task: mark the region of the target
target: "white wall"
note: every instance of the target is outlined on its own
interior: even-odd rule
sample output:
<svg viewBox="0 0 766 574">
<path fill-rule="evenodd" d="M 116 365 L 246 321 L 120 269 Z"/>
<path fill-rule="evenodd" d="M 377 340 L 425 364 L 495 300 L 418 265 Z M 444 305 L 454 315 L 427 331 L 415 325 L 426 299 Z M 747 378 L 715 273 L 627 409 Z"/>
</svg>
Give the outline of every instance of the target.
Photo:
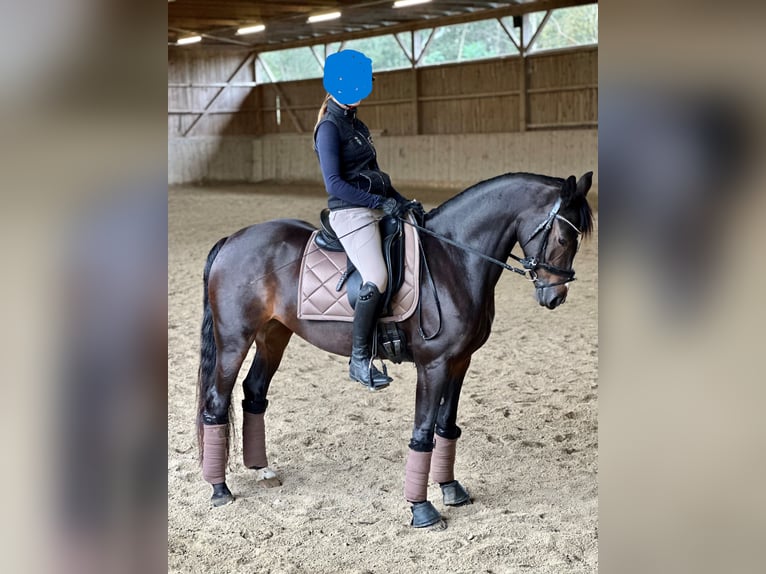
<svg viewBox="0 0 766 574">
<path fill-rule="evenodd" d="M 196 183 L 210 181 L 253 181 L 253 137 L 207 137 L 172 138 L 168 140 L 168 184 Z"/>
</svg>

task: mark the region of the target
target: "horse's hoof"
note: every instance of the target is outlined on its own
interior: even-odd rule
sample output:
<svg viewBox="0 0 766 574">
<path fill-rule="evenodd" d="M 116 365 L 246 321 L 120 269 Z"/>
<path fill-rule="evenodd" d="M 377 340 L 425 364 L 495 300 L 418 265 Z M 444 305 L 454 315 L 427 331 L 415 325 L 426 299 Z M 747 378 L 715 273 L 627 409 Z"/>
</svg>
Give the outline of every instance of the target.
<svg viewBox="0 0 766 574">
<path fill-rule="evenodd" d="M 440 485 L 442 491 L 444 504 L 448 506 L 458 506 L 470 504 L 472 503 L 471 499 L 468 493 L 458 481 L 454 480 L 453 481 L 446 483 Z"/>
<path fill-rule="evenodd" d="M 220 507 L 232 503 L 235 499 L 225 482 L 213 485 L 213 494 L 211 498 L 212 507 Z"/>
<path fill-rule="evenodd" d="M 436 529 L 440 529 L 446 528 L 446 524 L 437 510 L 429 501 L 424 501 L 422 502 L 414 503 L 411 507 L 413 517 L 410 525 L 416 528 L 423 528 L 436 525 L 441 522 L 444 525 Z"/>
<path fill-rule="evenodd" d="M 274 471 L 268 467 L 264 467 L 256 470 L 256 481 L 259 485 L 263 487 L 270 488 L 281 486 L 282 482 Z"/>
</svg>

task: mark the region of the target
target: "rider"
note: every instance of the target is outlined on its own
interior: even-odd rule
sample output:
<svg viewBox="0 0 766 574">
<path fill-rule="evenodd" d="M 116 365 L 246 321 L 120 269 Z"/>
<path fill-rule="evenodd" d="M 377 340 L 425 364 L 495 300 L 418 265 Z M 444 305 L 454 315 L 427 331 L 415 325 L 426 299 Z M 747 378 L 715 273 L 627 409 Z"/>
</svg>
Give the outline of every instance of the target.
<svg viewBox="0 0 766 574">
<path fill-rule="evenodd" d="M 352 50 L 345 50 L 327 57 L 324 72 L 324 84 L 327 94 L 319 112 L 314 134 L 314 148 L 317 153 L 326 189 L 329 195 L 330 223 L 338 236 L 349 259 L 360 272 L 362 283 L 356 303 L 353 325 L 353 343 L 350 361 L 350 378 L 376 390 L 386 386 L 393 380 L 372 364 L 371 340 L 379 312 L 379 301 L 387 286 L 387 269 L 382 255 L 381 238 L 377 221 L 385 214 L 398 215 L 403 205 L 408 201 L 393 188 L 387 175 L 379 169 L 369 129 L 356 115 L 358 104 L 372 92 L 372 61 L 362 53 Z"/>
</svg>

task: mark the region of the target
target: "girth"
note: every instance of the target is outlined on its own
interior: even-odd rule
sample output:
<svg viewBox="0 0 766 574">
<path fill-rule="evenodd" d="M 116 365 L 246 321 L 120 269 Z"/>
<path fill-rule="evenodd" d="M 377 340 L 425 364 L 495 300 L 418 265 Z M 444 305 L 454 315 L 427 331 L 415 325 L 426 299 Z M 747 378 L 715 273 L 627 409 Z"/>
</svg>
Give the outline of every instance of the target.
<svg viewBox="0 0 766 574">
<path fill-rule="evenodd" d="M 387 268 L 388 278 L 388 286 L 381 300 L 381 316 L 386 316 L 390 314 L 390 303 L 393 296 L 401 287 L 404 279 L 405 246 L 401 219 L 390 216 L 383 216 L 378 223 L 381 235 L 382 253 Z M 315 239 L 315 244 L 326 251 L 344 252 L 343 247 L 329 221 L 330 210 L 326 208 L 320 212 L 320 230 Z M 350 305 L 355 308 L 358 292 L 362 283 L 360 274 L 351 261 L 347 257 L 347 267 L 336 286 L 336 291 L 341 291 L 343 285 L 347 284 L 347 292 Z"/>
</svg>

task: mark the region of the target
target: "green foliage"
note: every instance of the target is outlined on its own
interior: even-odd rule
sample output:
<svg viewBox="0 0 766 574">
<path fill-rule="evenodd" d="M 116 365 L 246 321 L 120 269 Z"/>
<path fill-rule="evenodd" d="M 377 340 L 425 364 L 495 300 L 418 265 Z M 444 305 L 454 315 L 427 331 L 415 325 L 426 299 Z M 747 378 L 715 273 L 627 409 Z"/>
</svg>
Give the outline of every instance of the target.
<svg viewBox="0 0 766 574">
<path fill-rule="evenodd" d="M 347 41 L 343 49 L 352 49 L 363 53 L 372 60 L 373 71 L 380 71 L 407 68 L 411 66 L 410 62 L 395 39 L 393 35 L 386 35 Z"/>
<path fill-rule="evenodd" d="M 517 50 L 497 20 L 493 19 L 437 28 L 424 56 L 421 60 L 421 65 L 431 65 L 487 58 L 492 58 L 518 54 Z M 426 41 L 428 34 L 421 34 L 421 43 Z"/>
<path fill-rule="evenodd" d="M 532 48 L 533 51 L 539 51 L 598 43 L 598 8 L 596 4 L 554 10 L 549 19 Z M 545 11 L 529 14 L 529 19 L 532 29 L 536 30 L 545 15 Z"/>
<path fill-rule="evenodd" d="M 339 51 L 342 43 L 340 42 L 331 42 L 327 44 L 326 45 L 326 52 L 328 55 L 336 52 Z"/>
<path fill-rule="evenodd" d="M 323 76 L 322 68 L 308 46 L 290 49 L 263 53 L 259 55 L 263 65 L 273 76 L 273 81 L 285 81 L 314 78 L 319 78 Z M 267 71 L 267 81 L 272 81 Z"/>
</svg>

